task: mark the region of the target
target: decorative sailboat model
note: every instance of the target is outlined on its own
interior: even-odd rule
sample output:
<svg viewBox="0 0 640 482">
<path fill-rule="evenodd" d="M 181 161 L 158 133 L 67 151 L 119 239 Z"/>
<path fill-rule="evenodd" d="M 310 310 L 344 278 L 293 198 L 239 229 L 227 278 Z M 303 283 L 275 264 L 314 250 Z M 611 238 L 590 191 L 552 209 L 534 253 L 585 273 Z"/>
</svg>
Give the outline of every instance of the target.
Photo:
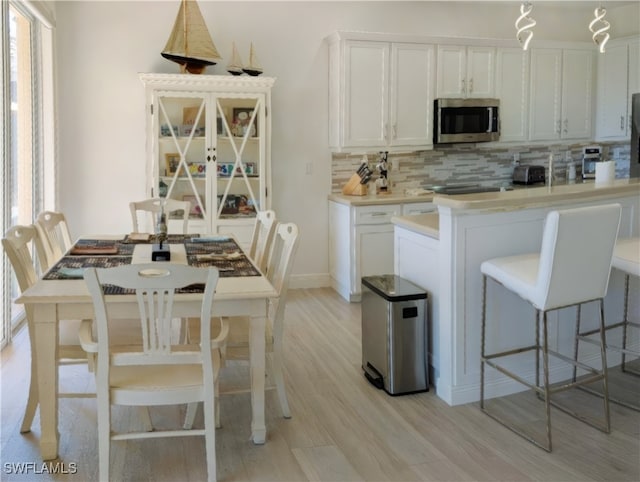
<svg viewBox="0 0 640 482">
<path fill-rule="evenodd" d="M 235 42 L 232 42 L 232 53 L 231 62 L 228 64 L 227 69 L 228 72 L 233 75 L 241 75 L 243 72 L 243 66 L 242 61 L 236 47 Z"/>
<path fill-rule="evenodd" d="M 215 65 L 221 58 L 215 46 L 207 28 L 196 0 L 182 0 L 174 26 L 166 45 L 161 55 L 165 58 L 181 65 L 181 71 L 196 74 L 201 74 L 208 65 Z"/>
<path fill-rule="evenodd" d="M 260 65 L 254 50 L 253 43 L 251 43 L 250 48 L 249 64 L 242 70 L 249 75 L 256 76 L 260 75 L 264 71 Z"/>
</svg>

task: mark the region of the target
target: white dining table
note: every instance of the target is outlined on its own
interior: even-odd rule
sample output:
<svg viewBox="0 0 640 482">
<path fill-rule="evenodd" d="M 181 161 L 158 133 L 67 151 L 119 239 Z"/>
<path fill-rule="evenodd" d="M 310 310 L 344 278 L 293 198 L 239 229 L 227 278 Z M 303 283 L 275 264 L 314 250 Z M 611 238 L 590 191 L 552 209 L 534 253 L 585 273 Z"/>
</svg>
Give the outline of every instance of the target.
<svg viewBox="0 0 640 482">
<path fill-rule="evenodd" d="M 33 338 L 36 353 L 31 362 L 37 364 L 37 380 L 39 399 L 41 436 L 40 449 L 43 461 L 58 458 L 59 437 L 58 424 L 58 371 L 57 367 L 58 333 L 58 321 L 66 319 L 94 319 L 94 314 L 92 301 L 84 281 L 80 279 L 62 279 L 46 280 L 41 278 L 15 301 L 30 307 L 34 331 L 30 334 Z M 265 410 L 265 334 L 268 300 L 277 296 L 277 292 L 264 275 L 257 276 L 220 277 L 216 289 L 213 308 L 213 316 L 250 316 L 250 366 L 252 415 L 251 428 L 251 438 L 255 444 L 263 444 L 266 439 Z M 202 293 L 176 294 L 174 304 L 176 317 L 189 317 L 200 316 Z M 105 298 L 119 307 L 113 310 L 113 317 L 129 319 L 138 317 L 138 309 L 135 295 L 110 295 Z M 137 244 L 134 249 L 132 263 L 151 262 L 151 244 Z M 183 244 L 170 244 L 171 262 L 187 264 L 187 258 Z M 91 239 L 116 239 L 112 236 L 85 236 Z"/>
</svg>

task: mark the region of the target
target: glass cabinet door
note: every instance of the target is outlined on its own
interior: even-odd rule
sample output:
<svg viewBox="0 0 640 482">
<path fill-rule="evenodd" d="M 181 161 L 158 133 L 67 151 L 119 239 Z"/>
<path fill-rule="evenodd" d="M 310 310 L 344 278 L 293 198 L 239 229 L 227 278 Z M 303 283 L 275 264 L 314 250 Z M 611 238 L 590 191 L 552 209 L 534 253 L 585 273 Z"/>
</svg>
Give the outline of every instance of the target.
<svg viewBox="0 0 640 482">
<path fill-rule="evenodd" d="M 264 93 L 158 90 L 154 92 L 152 117 L 154 177 L 151 194 L 190 202 L 189 231 L 195 233 L 219 233 L 232 234 L 244 245 L 250 242 L 256 212 L 267 208 L 267 187 L 268 166 L 266 153 L 268 136 L 266 118 L 266 97 Z M 180 213 L 169 214 L 169 231 L 178 230 Z"/>
<path fill-rule="evenodd" d="M 207 96 L 199 95 L 178 94 L 174 92 L 165 95 L 160 92 L 155 103 L 157 107 L 156 115 L 158 139 L 154 170 L 158 181 L 157 192 L 159 196 L 190 202 L 189 225 L 189 232 L 206 232 L 211 224 L 211 214 L 207 208 L 207 201 L 210 181 L 207 182 L 209 166 L 215 166 L 215 158 L 212 157 L 207 135 L 208 127 L 206 114 Z M 179 225 L 182 213 L 176 212 L 169 215 L 169 232 L 173 231 L 172 224 Z"/>
<path fill-rule="evenodd" d="M 217 172 L 215 187 L 216 195 L 216 214 L 214 222 L 217 232 L 237 232 L 237 228 L 241 225 L 253 227 L 245 221 L 255 217 L 257 210 L 263 209 L 265 195 L 262 180 L 266 166 L 264 160 L 265 143 L 264 96 L 258 95 L 237 94 L 231 95 L 217 96 L 213 104 L 216 118 L 216 138 Z"/>
</svg>

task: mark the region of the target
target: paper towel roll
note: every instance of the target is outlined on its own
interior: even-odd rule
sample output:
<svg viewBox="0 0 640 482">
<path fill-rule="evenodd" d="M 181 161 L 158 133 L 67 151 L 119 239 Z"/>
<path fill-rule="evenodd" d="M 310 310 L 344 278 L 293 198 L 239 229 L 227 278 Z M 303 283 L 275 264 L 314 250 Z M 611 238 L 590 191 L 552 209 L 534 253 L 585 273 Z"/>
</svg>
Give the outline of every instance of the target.
<svg viewBox="0 0 640 482">
<path fill-rule="evenodd" d="M 603 183 L 610 182 L 615 180 L 615 161 L 611 161 L 597 162 L 595 166 L 595 183 Z"/>
</svg>

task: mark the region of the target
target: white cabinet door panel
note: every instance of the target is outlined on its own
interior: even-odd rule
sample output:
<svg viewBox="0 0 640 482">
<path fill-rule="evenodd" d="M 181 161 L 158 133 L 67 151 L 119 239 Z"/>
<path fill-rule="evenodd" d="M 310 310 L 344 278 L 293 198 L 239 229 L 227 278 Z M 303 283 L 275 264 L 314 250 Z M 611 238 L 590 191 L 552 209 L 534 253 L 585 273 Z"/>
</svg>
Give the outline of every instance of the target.
<svg viewBox="0 0 640 482">
<path fill-rule="evenodd" d="M 433 106 L 433 84 L 432 79 L 434 59 L 434 46 L 415 44 L 392 44 L 391 91 L 391 122 L 390 145 L 431 145 L 433 134 L 432 130 Z"/>
<path fill-rule="evenodd" d="M 562 97 L 562 115 L 561 138 L 566 139 L 582 139 L 591 137 L 592 128 L 593 94 L 592 90 L 593 82 L 593 52 L 589 50 L 563 50 Z"/>
<path fill-rule="evenodd" d="M 519 48 L 505 48 L 497 50 L 496 69 L 496 95 L 500 102 L 500 140 L 505 142 L 512 141 L 522 141 L 527 139 L 528 86 L 529 72 L 529 53 Z"/>
<path fill-rule="evenodd" d="M 561 62 L 562 58 L 561 51 L 556 49 L 533 49 L 531 53 L 531 73 L 530 82 L 531 90 L 529 118 L 530 140 L 543 140 L 556 139 L 560 138 L 561 90 Z"/>
<path fill-rule="evenodd" d="M 627 71 L 628 62 L 627 45 L 608 46 L 605 54 L 598 57 L 598 87 L 596 127 L 598 139 L 609 139 L 624 138 L 626 133 L 627 112 L 628 104 L 627 93 L 628 85 L 628 77 L 621 74 Z"/>
<path fill-rule="evenodd" d="M 345 104 L 344 115 L 345 134 L 344 145 L 349 146 L 384 146 L 386 142 L 386 120 L 388 116 L 388 74 L 389 44 L 377 42 L 349 41 L 345 43 L 345 91 L 343 100 Z"/>
</svg>

